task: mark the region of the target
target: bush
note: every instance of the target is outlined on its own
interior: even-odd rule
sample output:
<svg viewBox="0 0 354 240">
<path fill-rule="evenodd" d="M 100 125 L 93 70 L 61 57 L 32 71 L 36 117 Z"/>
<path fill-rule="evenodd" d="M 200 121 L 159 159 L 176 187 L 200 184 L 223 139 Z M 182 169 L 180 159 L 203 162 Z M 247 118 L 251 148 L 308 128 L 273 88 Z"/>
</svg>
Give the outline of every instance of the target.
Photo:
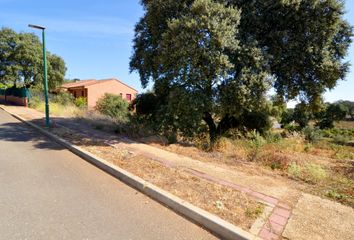
<svg viewBox="0 0 354 240">
<path fill-rule="evenodd" d="M 316 122 L 316 126 L 320 128 L 321 129 L 330 129 L 334 128 L 334 122 L 333 120 L 326 117 L 322 118 L 317 124 Z"/>
<path fill-rule="evenodd" d="M 63 92 L 64 93 L 60 93 L 56 95 L 54 95 L 53 100 L 53 102 L 55 102 L 62 105 L 66 106 L 68 105 L 72 105 L 74 103 L 74 99 L 73 95 L 69 93 Z"/>
<path fill-rule="evenodd" d="M 96 108 L 101 114 L 108 116 L 119 121 L 127 122 L 128 118 L 128 109 L 129 103 L 124 100 L 120 96 L 112 94 L 105 94 L 102 98 L 97 101 Z"/>
<path fill-rule="evenodd" d="M 265 140 L 269 143 L 276 143 L 280 142 L 282 138 L 281 133 L 276 132 L 276 133 L 269 131 L 265 133 L 264 136 Z"/>
<path fill-rule="evenodd" d="M 158 104 L 158 99 L 155 94 L 151 93 L 142 93 L 144 94 L 139 94 L 136 98 L 132 103 L 132 106 L 135 106 L 136 113 L 139 115 L 142 115 L 147 116 L 155 114 L 156 110 L 157 112 Z"/>
<path fill-rule="evenodd" d="M 264 134 L 271 129 L 272 125 L 272 122 L 268 114 L 264 112 L 250 112 L 246 113 L 241 116 L 242 120 L 242 124 L 241 125 L 245 127 L 248 130 L 257 130 L 260 134 Z"/>
<path fill-rule="evenodd" d="M 306 140 L 311 143 L 315 143 L 319 141 L 320 140 L 322 136 L 321 135 L 321 131 L 319 129 L 311 127 L 305 127 L 303 130 L 303 132 L 305 139 Z"/>
<path fill-rule="evenodd" d="M 248 133 L 248 138 L 250 138 L 249 143 L 250 150 L 248 155 L 248 159 L 251 161 L 254 161 L 258 159 L 262 148 L 266 142 L 264 138 L 256 131 L 255 130 L 253 131 Z"/>
<path fill-rule="evenodd" d="M 87 99 L 84 97 L 78 97 L 80 98 L 76 98 L 74 102 L 75 105 L 80 108 L 86 108 L 87 106 Z"/>
<path fill-rule="evenodd" d="M 321 166 L 317 164 L 307 164 L 304 169 L 305 176 L 305 180 L 314 183 L 318 183 L 325 179 L 328 175 L 327 171 Z"/>
</svg>

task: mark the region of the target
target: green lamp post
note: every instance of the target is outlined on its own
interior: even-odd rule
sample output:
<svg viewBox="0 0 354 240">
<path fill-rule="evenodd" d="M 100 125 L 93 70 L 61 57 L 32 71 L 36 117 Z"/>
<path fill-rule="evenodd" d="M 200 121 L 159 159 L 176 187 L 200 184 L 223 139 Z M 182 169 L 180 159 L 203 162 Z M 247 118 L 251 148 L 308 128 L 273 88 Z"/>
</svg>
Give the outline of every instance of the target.
<svg viewBox="0 0 354 240">
<path fill-rule="evenodd" d="M 42 30 L 42 39 L 43 53 L 43 57 L 44 75 L 44 85 L 45 103 L 45 109 L 46 123 L 46 127 L 50 127 L 49 110 L 48 89 L 47 69 L 47 67 L 46 51 L 45 38 L 45 27 L 40 26 L 36 25 L 29 24 L 28 27 Z"/>
</svg>

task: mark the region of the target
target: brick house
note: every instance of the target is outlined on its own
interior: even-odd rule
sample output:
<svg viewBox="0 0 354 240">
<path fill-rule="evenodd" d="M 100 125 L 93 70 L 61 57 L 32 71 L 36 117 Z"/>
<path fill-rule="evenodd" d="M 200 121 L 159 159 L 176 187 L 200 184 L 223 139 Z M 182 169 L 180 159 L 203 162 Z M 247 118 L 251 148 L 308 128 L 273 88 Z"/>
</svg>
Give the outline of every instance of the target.
<svg viewBox="0 0 354 240">
<path fill-rule="evenodd" d="M 76 98 L 83 97 L 87 99 L 87 104 L 90 109 L 96 106 L 96 102 L 102 97 L 103 97 L 105 93 L 109 93 L 119 95 L 124 99 L 130 102 L 135 99 L 137 94 L 137 90 L 122 82 L 117 79 L 112 78 L 112 79 L 97 80 L 91 79 L 93 80 L 82 80 L 77 82 L 69 83 L 65 84 L 61 86 L 60 91 L 65 91 L 69 92 Z"/>
</svg>

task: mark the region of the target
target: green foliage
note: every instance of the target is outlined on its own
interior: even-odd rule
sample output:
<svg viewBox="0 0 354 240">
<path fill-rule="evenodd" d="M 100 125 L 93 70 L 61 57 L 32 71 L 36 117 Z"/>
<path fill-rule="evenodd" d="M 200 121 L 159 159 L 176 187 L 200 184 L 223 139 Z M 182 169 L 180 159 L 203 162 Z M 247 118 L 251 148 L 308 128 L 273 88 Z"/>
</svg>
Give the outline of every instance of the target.
<svg viewBox="0 0 354 240">
<path fill-rule="evenodd" d="M 293 177 L 314 184 L 318 184 L 322 182 L 329 177 L 328 172 L 323 166 L 316 164 L 312 163 L 308 163 L 303 166 L 298 165 L 296 162 L 293 162 L 289 165 L 288 170 L 288 174 Z"/>
<path fill-rule="evenodd" d="M 296 105 L 294 110 L 293 117 L 294 121 L 299 125 L 300 129 L 302 129 L 309 125 L 308 124 L 312 117 L 312 113 L 310 108 L 306 103 L 302 102 Z"/>
<path fill-rule="evenodd" d="M 256 130 L 257 131 L 261 134 L 263 135 L 264 134 L 271 129 L 272 125 L 272 123 L 267 113 L 258 111 L 260 112 L 245 112 L 245 113 L 241 115 L 241 123 L 240 125 L 245 127 L 248 131 L 252 130 Z"/>
<path fill-rule="evenodd" d="M 132 102 L 132 104 L 135 108 L 137 114 L 143 116 L 148 117 L 156 113 L 158 106 L 158 99 L 154 93 L 150 92 L 146 93 L 144 93 L 137 95 L 136 99 Z"/>
<path fill-rule="evenodd" d="M 282 137 L 280 133 L 274 133 L 270 131 L 267 131 L 264 135 L 264 137 L 267 143 L 277 143 L 281 141 L 282 139 Z"/>
<path fill-rule="evenodd" d="M 347 135 L 337 134 L 339 135 L 335 135 L 333 138 L 333 142 L 339 145 L 344 145 L 348 144 L 351 140 L 351 137 Z"/>
<path fill-rule="evenodd" d="M 313 183 L 318 183 L 322 181 L 326 178 L 328 177 L 328 173 L 321 165 L 315 164 L 311 163 L 313 164 L 306 164 L 304 170 L 304 176 L 305 180 L 310 182 Z"/>
<path fill-rule="evenodd" d="M 231 129 L 240 126 L 240 118 L 244 113 L 261 112 L 266 108 L 265 94 L 272 85 L 281 99 L 293 99 L 298 96 L 308 104 L 318 104 L 325 89 L 334 87 L 339 79 L 344 79 L 349 65 L 343 61 L 351 42 L 352 28 L 343 18 L 344 6 L 340 0 L 322 1 L 313 0 L 305 1 L 286 1 L 280 0 L 270 1 L 258 0 L 252 1 L 172 0 L 143 0 L 142 4 L 145 10 L 145 14 L 136 26 L 133 55 L 130 63 L 131 71 L 138 71 L 144 88 L 151 80 L 154 84 L 154 93 L 159 100 L 156 120 L 164 125 L 188 135 L 193 134 L 203 126 L 207 126 L 211 141 Z M 307 125 L 310 116 L 300 111 L 296 118 L 301 128 Z M 271 111 L 272 116 L 277 111 Z"/>
<path fill-rule="evenodd" d="M 326 196 L 333 199 L 338 200 L 342 200 L 342 199 L 347 197 L 346 195 L 338 193 L 337 191 L 333 190 L 329 190 L 326 192 Z"/>
<path fill-rule="evenodd" d="M 52 95 L 52 101 L 60 104 L 64 106 L 71 105 L 74 103 L 74 96 L 73 98 L 72 94 L 63 92 L 64 93 L 59 93 L 56 95 Z"/>
<path fill-rule="evenodd" d="M 282 127 L 289 132 L 294 132 L 299 130 L 299 127 L 293 124 L 287 124 Z"/>
<path fill-rule="evenodd" d="M 348 108 L 343 104 L 337 103 L 334 104 L 328 104 L 325 110 L 318 115 L 319 121 L 316 125 L 322 129 L 334 128 L 334 122 L 337 121 L 344 120 L 348 112 Z"/>
<path fill-rule="evenodd" d="M 354 102 L 350 101 L 341 100 L 339 101 L 338 101 L 334 104 L 339 104 L 344 106 L 347 110 L 346 116 L 347 114 L 353 121 L 354 119 Z"/>
<path fill-rule="evenodd" d="M 87 106 L 87 99 L 84 97 L 79 97 L 75 99 L 74 103 L 77 107 L 82 108 L 86 108 Z"/>
<path fill-rule="evenodd" d="M 311 143 L 315 143 L 319 141 L 322 137 L 321 132 L 319 129 L 311 127 L 307 127 L 305 128 L 304 128 L 302 132 L 303 132 L 305 139 L 306 140 Z"/>
<path fill-rule="evenodd" d="M 256 130 L 249 132 L 248 137 L 250 140 L 249 139 L 249 144 L 250 150 L 248 154 L 248 159 L 251 161 L 255 161 L 258 159 L 261 152 L 262 147 L 266 144 L 266 141 Z"/>
<path fill-rule="evenodd" d="M 286 127 L 284 126 L 291 124 L 294 120 L 294 109 L 287 109 L 282 112 L 281 117 L 280 123 L 282 124 L 282 127 Z"/>
<path fill-rule="evenodd" d="M 353 138 L 354 136 L 354 129 L 343 129 L 334 128 L 330 129 L 326 129 L 322 130 L 322 133 L 324 137 L 332 138 L 338 135 L 341 135 L 349 137 L 349 138 Z"/>
<path fill-rule="evenodd" d="M 128 108 L 129 104 L 119 96 L 117 95 L 112 94 L 108 94 L 106 93 L 102 98 L 97 101 L 96 108 L 100 113 L 106 115 L 119 121 L 120 121 L 124 122 L 128 120 Z"/>
<path fill-rule="evenodd" d="M 41 43 L 36 35 L 28 33 L 18 33 L 8 28 L 2 28 L 0 32 L 0 81 L 2 84 L 18 86 L 26 86 L 28 89 L 30 86 L 37 85 L 42 86 L 43 80 L 43 71 L 42 48 Z M 47 53 L 48 71 L 48 82 L 50 90 L 53 90 L 63 83 L 66 70 L 65 63 L 61 57 Z"/>
</svg>

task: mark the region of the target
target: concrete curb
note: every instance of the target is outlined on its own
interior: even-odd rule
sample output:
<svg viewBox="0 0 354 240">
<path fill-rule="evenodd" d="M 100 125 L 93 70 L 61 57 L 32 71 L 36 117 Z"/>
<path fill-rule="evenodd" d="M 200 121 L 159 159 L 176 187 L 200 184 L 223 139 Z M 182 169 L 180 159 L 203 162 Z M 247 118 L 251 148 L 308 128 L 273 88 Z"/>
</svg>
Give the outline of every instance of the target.
<svg viewBox="0 0 354 240">
<path fill-rule="evenodd" d="M 210 231 L 225 240 L 238 240 L 260 239 L 255 236 L 225 221 L 220 218 L 193 205 L 173 195 L 126 171 L 80 148 L 36 125 L 17 115 L 10 112 L 6 109 L 0 106 L 1 110 L 2 109 L 17 119 L 38 130 L 39 132 L 65 147 L 75 154 L 109 174 L 113 176 L 153 199 L 161 203 Z"/>
</svg>

